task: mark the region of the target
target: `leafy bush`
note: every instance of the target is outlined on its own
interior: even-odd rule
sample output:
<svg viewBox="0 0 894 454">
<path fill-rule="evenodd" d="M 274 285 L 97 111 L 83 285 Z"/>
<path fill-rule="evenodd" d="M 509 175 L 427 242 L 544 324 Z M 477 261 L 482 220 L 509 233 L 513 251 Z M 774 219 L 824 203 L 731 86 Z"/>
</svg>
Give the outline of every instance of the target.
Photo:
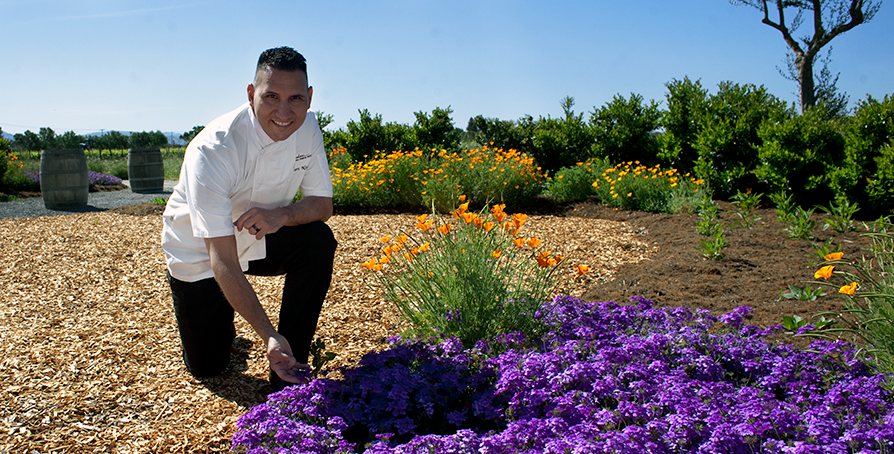
<svg viewBox="0 0 894 454">
<path fill-rule="evenodd" d="M 675 79 L 665 85 L 668 90 L 666 95 L 667 103 L 667 109 L 663 114 L 660 123 L 665 132 L 659 138 L 661 145 L 661 153 L 660 158 L 670 166 L 684 172 L 692 171 L 698 158 L 698 153 L 694 145 L 700 128 L 699 122 L 706 107 L 708 91 L 702 87 L 700 81 L 693 82 L 686 76 L 682 81 Z"/>
<path fill-rule="evenodd" d="M 380 154 L 362 163 L 353 162 L 343 148 L 334 150 L 329 157 L 333 182 L 333 201 L 336 206 L 352 207 L 413 208 L 434 206 L 437 211 L 445 212 L 452 208 L 457 196 L 465 192 L 473 203 L 480 206 L 493 202 L 509 203 L 519 207 L 529 206 L 542 190 L 542 177 L 534 166 L 531 158 L 512 150 L 484 148 L 451 153 L 444 150 L 432 150 L 425 152 L 417 149 L 411 152 L 398 151 L 386 154 Z"/>
<path fill-rule="evenodd" d="M 593 184 L 596 198 L 604 204 L 630 210 L 637 210 L 662 213 L 693 211 L 701 198 L 698 193 L 704 181 L 695 179 L 688 174 L 682 176 L 674 169 L 662 170 L 660 166 L 647 167 L 635 161 L 618 164 L 605 170 Z"/>
<path fill-rule="evenodd" d="M 618 452 L 628 453 L 741 452 L 881 452 L 894 443 L 894 396 L 883 386 L 892 377 L 874 373 L 849 344 L 817 341 L 808 352 L 763 340 L 771 331 L 743 324 L 751 312 L 746 306 L 719 317 L 682 308 L 654 308 L 651 302 L 637 298 L 632 305 L 588 303 L 562 296 L 554 301 L 550 319 L 554 329 L 539 349 L 522 349 L 520 335 L 486 339 L 465 351 L 455 338 L 436 345 L 396 341 L 390 349 L 367 354 L 356 367 L 343 370 L 344 380 L 317 379 L 270 395 L 266 403 L 254 407 L 239 419 L 232 445 L 250 452 L 387 453 L 421 454 L 425 453 Z"/>
<path fill-rule="evenodd" d="M 810 206 L 829 203 L 840 192 L 837 183 L 843 175 L 841 169 L 845 161 L 845 138 L 835 121 L 827 119 L 822 106 L 807 110 L 804 114 L 777 121 L 767 121 L 757 130 L 761 144 L 757 148 L 759 163 L 755 169 L 755 174 L 764 187 L 771 192 L 788 191 L 796 203 L 803 206 Z"/>
<path fill-rule="evenodd" d="M 422 149 L 441 149 L 453 152 L 459 151 L 458 145 L 462 134 L 462 130 L 455 128 L 453 121 L 450 117 L 452 110 L 449 106 L 445 109 L 435 108 L 430 115 L 423 112 L 415 112 L 416 122 L 414 123 L 413 130 L 415 137 L 415 147 Z"/>
<path fill-rule="evenodd" d="M 353 162 L 364 162 L 380 153 L 385 154 L 399 150 L 411 150 L 415 149 L 412 130 L 408 125 L 389 122 L 384 124 L 380 114 L 372 116 L 367 109 L 359 110 L 360 117 L 359 122 L 352 120 L 347 123 L 346 130 L 341 130 L 332 134 L 329 146 L 333 148 L 341 147 L 346 149 Z"/>
<path fill-rule="evenodd" d="M 573 97 L 565 97 L 562 102 L 564 118 L 540 118 L 531 125 L 533 135 L 530 153 L 543 171 L 551 175 L 563 168 L 573 166 L 589 158 L 594 142 L 594 138 L 592 132 L 583 118 L 583 113 L 575 114 L 572 109 L 574 102 Z"/>
<path fill-rule="evenodd" d="M 656 101 L 645 104 L 641 95 L 631 93 L 630 98 L 626 99 L 620 95 L 615 95 L 612 101 L 591 113 L 589 121 L 595 141 L 593 155 L 615 163 L 630 161 L 639 161 L 649 165 L 658 164 L 658 142 L 653 132 L 659 129 L 661 114 Z"/>
<path fill-rule="evenodd" d="M 585 162 L 581 162 L 576 165 L 559 170 L 551 180 L 547 183 L 545 193 L 553 197 L 555 202 L 560 204 L 585 200 L 596 195 L 596 189 L 593 184 L 603 172 L 612 167 L 605 161 L 597 159 L 590 159 Z"/>
<path fill-rule="evenodd" d="M 721 82 L 717 93 L 709 97 L 705 109 L 698 117 L 699 130 L 696 137 L 695 146 L 699 156 L 694 171 L 701 177 L 707 180 L 716 197 L 725 200 L 741 189 L 750 188 L 762 192 L 767 192 L 758 185 L 758 181 L 753 173 L 759 163 L 757 150 L 763 144 L 758 132 L 762 122 L 781 122 L 793 116 L 794 112 L 786 103 L 769 94 L 763 86 L 746 85 L 742 86 L 728 82 Z"/>
<path fill-rule="evenodd" d="M 869 96 L 858 103 L 851 120 L 847 138 L 847 169 L 851 172 L 840 183 L 850 200 L 854 200 L 863 207 L 863 214 L 870 218 L 891 213 L 891 206 L 894 206 L 894 169 L 894 152 L 891 147 L 894 142 L 894 97 L 886 96 L 881 102 Z"/>
</svg>

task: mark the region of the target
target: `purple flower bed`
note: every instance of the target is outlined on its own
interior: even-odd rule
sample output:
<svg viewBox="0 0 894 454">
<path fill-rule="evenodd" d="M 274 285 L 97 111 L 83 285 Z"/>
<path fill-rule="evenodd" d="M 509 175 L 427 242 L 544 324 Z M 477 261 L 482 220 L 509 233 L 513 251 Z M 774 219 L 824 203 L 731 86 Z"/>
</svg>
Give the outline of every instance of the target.
<svg viewBox="0 0 894 454">
<path fill-rule="evenodd" d="M 344 380 L 317 379 L 276 393 L 241 417 L 232 444 L 254 453 L 466 453 L 754 453 L 799 453 L 894 452 L 894 399 L 884 376 L 874 373 L 846 343 L 814 342 L 810 352 L 766 342 L 764 337 L 781 327 L 766 329 L 743 325 L 751 310 L 745 306 L 720 317 L 681 308 L 654 308 L 652 302 L 636 298 L 633 305 L 582 302 L 569 297 L 556 298 L 551 316 L 557 328 L 544 339 L 540 348 L 523 348 L 524 340 L 513 334 L 465 351 L 455 338 L 434 345 L 396 341 L 390 350 L 369 354 L 354 368 L 343 370 Z"/>
<path fill-rule="evenodd" d="M 93 171 L 88 171 L 89 185 L 101 184 L 104 185 L 115 185 L 122 184 L 123 180 L 117 177 Z M 30 170 L 25 172 L 26 176 L 32 179 L 36 183 L 40 184 L 40 172 L 37 170 Z"/>
</svg>

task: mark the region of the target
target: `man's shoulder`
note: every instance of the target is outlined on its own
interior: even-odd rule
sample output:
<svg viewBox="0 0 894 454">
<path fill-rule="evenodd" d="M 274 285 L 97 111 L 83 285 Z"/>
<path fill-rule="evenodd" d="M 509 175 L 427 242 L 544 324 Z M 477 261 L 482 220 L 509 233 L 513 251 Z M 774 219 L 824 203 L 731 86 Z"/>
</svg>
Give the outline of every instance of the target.
<svg viewBox="0 0 894 454">
<path fill-rule="evenodd" d="M 202 141 L 214 143 L 214 142 L 221 143 L 225 142 L 235 134 L 245 134 L 245 130 L 251 128 L 251 124 L 249 116 L 250 108 L 250 104 L 246 103 L 240 107 L 217 118 L 207 125 L 197 137 L 202 136 Z"/>
</svg>

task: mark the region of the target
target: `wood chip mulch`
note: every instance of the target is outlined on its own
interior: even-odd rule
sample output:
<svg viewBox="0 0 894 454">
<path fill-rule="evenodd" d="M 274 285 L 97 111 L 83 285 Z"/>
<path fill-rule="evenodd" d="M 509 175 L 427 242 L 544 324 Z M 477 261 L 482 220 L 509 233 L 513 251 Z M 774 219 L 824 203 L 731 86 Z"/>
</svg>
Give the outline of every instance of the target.
<svg viewBox="0 0 894 454">
<path fill-rule="evenodd" d="M 115 211 L 37 218 L 0 220 L 0 349 L 0 453 L 100 452 L 121 453 L 172 452 L 227 452 L 237 419 L 251 407 L 266 400 L 268 369 L 261 344 L 244 320 L 237 316 L 237 337 L 230 367 L 222 376 L 198 381 L 182 365 L 179 339 L 165 275 L 164 257 L 159 245 L 161 216 L 134 216 Z M 394 309 L 375 292 L 369 272 L 359 264 L 380 252 L 380 237 L 413 224 L 414 214 L 336 215 L 329 222 L 339 243 L 333 280 L 316 333 L 337 356 L 331 367 L 354 365 L 364 353 L 387 347 L 387 337 L 400 333 L 401 323 Z M 631 226 L 622 222 L 572 217 L 530 216 L 522 234 L 543 238 L 549 248 L 593 269 L 583 277 L 570 276 L 560 293 L 580 296 L 599 282 L 610 279 L 619 265 L 642 260 L 655 252 Z M 250 278 L 275 325 L 282 278 Z"/>
</svg>

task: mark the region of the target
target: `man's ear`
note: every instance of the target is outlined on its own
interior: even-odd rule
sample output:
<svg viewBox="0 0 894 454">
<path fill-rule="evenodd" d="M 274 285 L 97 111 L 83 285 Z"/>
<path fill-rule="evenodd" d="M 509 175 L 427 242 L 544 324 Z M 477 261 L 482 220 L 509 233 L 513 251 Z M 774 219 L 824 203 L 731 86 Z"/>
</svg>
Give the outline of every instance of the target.
<svg viewBox="0 0 894 454">
<path fill-rule="evenodd" d="M 253 105 L 254 89 L 253 84 L 249 83 L 247 87 L 247 93 L 249 102 Z"/>
<path fill-rule="evenodd" d="M 308 110 L 310 110 L 310 107 L 312 99 L 313 91 L 313 87 L 311 86 L 309 87 L 308 88 Z"/>
</svg>

